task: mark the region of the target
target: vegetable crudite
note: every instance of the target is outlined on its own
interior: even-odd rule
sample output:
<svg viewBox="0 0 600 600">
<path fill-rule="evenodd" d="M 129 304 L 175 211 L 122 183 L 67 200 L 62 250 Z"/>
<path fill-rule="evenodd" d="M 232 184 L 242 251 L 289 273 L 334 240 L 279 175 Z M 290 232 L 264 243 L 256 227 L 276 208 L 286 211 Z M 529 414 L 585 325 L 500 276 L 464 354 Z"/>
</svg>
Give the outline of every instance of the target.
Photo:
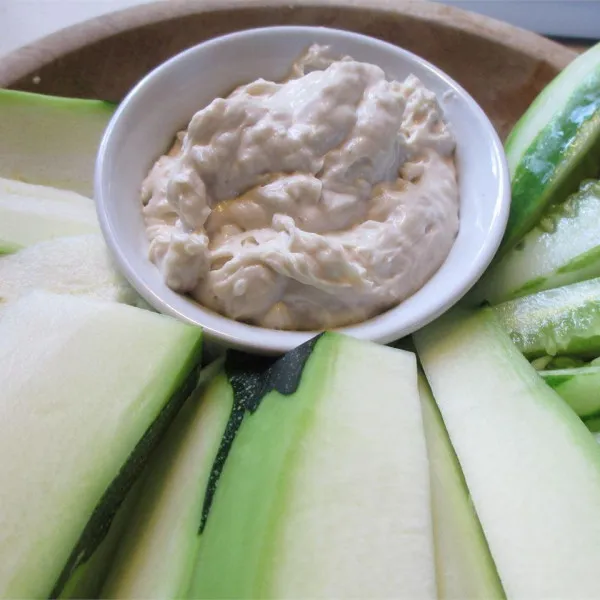
<svg viewBox="0 0 600 600">
<path fill-rule="evenodd" d="M 597 594 L 596 566 L 600 557 L 600 521 L 595 518 L 600 500 L 600 452 L 596 442 L 577 415 L 543 380 L 515 346 L 491 310 L 486 309 L 471 313 L 451 311 L 413 336 L 418 353 L 453 445 L 507 598 L 593 597 Z"/>
<path fill-rule="evenodd" d="M 492 266 L 469 294 L 469 301 L 474 305 L 484 302 L 493 304 L 582 281 L 600 276 L 600 228 L 594 227 L 594 223 L 600 223 L 600 183 L 596 180 L 585 180 L 579 190 L 564 201 L 551 207 L 538 224 L 512 249 L 496 264 Z"/>
<path fill-rule="evenodd" d="M 561 72 L 539 95 L 519 120 L 507 138 L 505 146 L 512 182 L 512 203 L 506 231 L 497 258 L 501 257 L 516 244 L 541 218 L 545 210 L 553 203 L 563 201 L 567 195 L 575 191 L 583 179 L 598 176 L 600 160 L 600 43 L 580 55 Z"/>
<path fill-rule="evenodd" d="M 72 191 L 87 196 L 93 196 L 93 185 L 94 161 L 102 135 L 116 108 L 115 104 L 98 100 L 59 97 L 12 90 L 0 89 L 0 112 L 2 116 L 0 123 L 0 177 Z"/>
<path fill-rule="evenodd" d="M 199 359 L 201 331 L 164 316 L 120 304 L 35 291 L 6 307 L 0 319 L 0 429 L 0 448 L 4 456 L 12 459 L 0 461 L 0 479 L 3 483 L 2 534 L 0 541 L 0 596 L 13 598 L 58 596 L 81 569 L 85 569 L 107 533 L 116 512 L 141 471 L 144 462 L 197 382 L 192 373 Z"/>
<path fill-rule="evenodd" d="M 500 257 L 462 303 L 422 329 L 388 347 L 327 330 L 276 358 L 228 349 L 203 368 L 203 330 L 155 312 L 139 298 L 115 266 L 100 232 L 91 196 L 93 164 L 102 132 L 115 107 L 104 102 L 0 90 L 0 403 L 0 490 L 0 596 L 8 598 L 229 598 L 404 598 L 429 600 L 586 598 L 598 596 L 600 476 L 600 186 L 598 179 L 598 110 L 600 45 L 578 58 L 540 94 L 506 141 L 513 178 L 513 208 Z"/>
</svg>

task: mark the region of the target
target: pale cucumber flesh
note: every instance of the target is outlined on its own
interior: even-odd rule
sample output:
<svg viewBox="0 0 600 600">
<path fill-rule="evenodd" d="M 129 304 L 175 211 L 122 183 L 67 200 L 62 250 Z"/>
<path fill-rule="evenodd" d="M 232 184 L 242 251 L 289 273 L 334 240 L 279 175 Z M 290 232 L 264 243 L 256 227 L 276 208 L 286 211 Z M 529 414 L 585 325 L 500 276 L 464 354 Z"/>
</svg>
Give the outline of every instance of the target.
<svg viewBox="0 0 600 600">
<path fill-rule="evenodd" d="M 498 575 L 479 521 L 472 504 L 462 472 L 442 419 L 430 389 L 424 377 L 420 374 L 419 387 L 428 452 L 431 483 L 432 507 L 437 588 L 439 600 L 463 600 L 471 598 L 501 599 L 505 597 Z"/>
<path fill-rule="evenodd" d="M 562 204 L 553 207 L 537 226 L 526 235 L 520 243 L 506 254 L 502 260 L 491 267 L 469 295 L 469 302 L 475 305 L 484 301 L 494 304 L 548 289 L 555 288 L 600 276 L 600 182 L 592 179 L 583 183 L 577 193 L 572 195 Z"/>
<path fill-rule="evenodd" d="M 506 230 L 497 258 L 504 256 L 538 221 L 548 206 L 562 201 L 575 190 L 583 179 L 597 176 L 600 170 L 600 44 L 581 55 L 547 86 L 521 118 L 507 139 L 506 151 L 511 173 L 512 203 Z"/>
<path fill-rule="evenodd" d="M 530 359 L 547 355 L 551 356 L 565 354 L 583 357 L 595 357 L 600 355 L 600 277 L 568 286 L 544 291 L 503 303 L 492 308 L 517 347 Z"/>
<path fill-rule="evenodd" d="M 540 371 L 540 374 L 546 383 L 556 391 L 581 418 L 588 418 L 600 412 L 600 367 L 591 366 L 568 369 Z"/>
<path fill-rule="evenodd" d="M 362 342 L 329 332 L 288 354 L 269 370 L 253 370 L 251 362 L 226 362 L 227 374 L 235 386 L 236 406 L 254 406 L 254 411 L 245 413 L 220 475 L 202 536 L 196 569 L 189 598 L 345 598 L 432 598 L 436 596 L 426 449 L 418 396 L 415 354 Z"/>
<path fill-rule="evenodd" d="M 100 233 L 94 205 L 90 199 L 69 191 L 60 190 L 37 185 L 32 185 L 0 178 L 0 246 L 13 250 L 47 240 L 65 236 L 72 236 L 91 233 Z"/>
<path fill-rule="evenodd" d="M 0 257 L 0 308 L 33 290 L 41 290 L 62 294 L 89 296 L 104 300 L 132 304 L 137 302 L 138 296 L 126 280 L 116 269 L 100 234 L 89 234 L 80 236 L 64 237 L 43 241 L 23 249 L 11 255 Z"/>
<path fill-rule="evenodd" d="M 510 340 L 490 309 L 464 314 L 454 311 L 415 334 L 415 344 L 453 445 L 507 597 L 529 599 L 596 597 L 598 592 L 597 570 L 600 559 L 600 521 L 597 517 L 600 500 L 600 455 L 596 442 L 580 419 L 554 391 L 547 386 Z"/>
<path fill-rule="evenodd" d="M 185 597 L 191 578 L 200 541 L 200 519 L 209 476 L 233 403 L 232 392 L 220 367 L 220 362 L 203 370 L 202 376 L 207 379 L 186 403 L 147 467 L 149 475 L 140 490 L 141 500 L 136 507 L 134 516 L 128 524 L 101 595 L 102 598 L 162 598 L 167 599 Z"/>
<path fill-rule="evenodd" d="M 10 90 L 0 90 L 0 177 L 71 190 L 87 196 L 93 196 L 93 177 L 96 155 L 101 138 L 116 106 L 103 101 L 56 97 Z"/>
<path fill-rule="evenodd" d="M 97 551 L 116 511 L 141 470 L 147 456 L 182 403 L 190 373 L 199 358 L 200 331 L 164 316 L 118 304 L 39 292 L 34 292 L 10 304 L 0 317 L 0 453 L 13 459 L 0 462 L 0 486 L 2 490 L 2 510 L 0 514 L 0 597 L 42 598 L 61 595 L 72 577 Z"/>
</svg>

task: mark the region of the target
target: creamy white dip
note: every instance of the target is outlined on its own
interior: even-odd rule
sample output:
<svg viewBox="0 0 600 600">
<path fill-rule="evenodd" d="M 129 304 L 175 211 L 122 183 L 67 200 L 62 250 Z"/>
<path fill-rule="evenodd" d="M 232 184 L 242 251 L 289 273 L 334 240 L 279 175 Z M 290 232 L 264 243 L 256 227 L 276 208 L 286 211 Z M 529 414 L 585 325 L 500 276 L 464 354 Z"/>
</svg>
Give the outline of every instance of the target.
<svg viewBox="0 0 600 600">
<path fill-rule="evenodd" d="M 142 200 L 151 260 L 157 265 L 170 289 L 190 294 L 202 304 L 228 317 L 270 328 L 303 330 L 331 328 L 359 322 L 390 308 L 417 291 L 441 267 L 453 244 L 459 227 L 459 199 L 454 157 L 455 141 L 434 95 L 414 75 L 401 82 L 388 80 L 379 66 L 330 56 L 328 48 L 313 46 L 293 65 L 290 77 L 281 84 L 261 79 L 240 87 L 225 98 L 218 98 L 196 113 L 168 155 L 159 158 L 142 185 Z"/>
</svg>

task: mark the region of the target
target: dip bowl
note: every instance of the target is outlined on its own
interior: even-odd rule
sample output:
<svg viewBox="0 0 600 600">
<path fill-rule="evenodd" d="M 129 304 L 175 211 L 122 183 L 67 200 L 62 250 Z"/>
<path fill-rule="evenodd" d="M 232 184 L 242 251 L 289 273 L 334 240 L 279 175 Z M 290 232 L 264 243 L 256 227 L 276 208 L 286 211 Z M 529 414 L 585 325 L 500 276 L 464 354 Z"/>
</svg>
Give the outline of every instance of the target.
<svg viewBox="0 0 600 600">
<path fill-rule="evenodd" d="M 354 337 L 386 344 L 410 334 L 435 319 L 458 301 L 476 282 L 492 260 L 504 233 L 510 204 L 509 174 L 501 142 L 493 126 L 483 111 L 468 93 L 447 75 L 420 57 L 387 42 L 352 32 L 318 27 L 282 26 L 241 31 L 207 41 L 178 54 L 149 73 L 129 93 L 121 103 L 106 130 L 98 153 L 95 176 L 95 196 L 100 223 L 107 243 L 119 268 L 142 297 L 156 310 L 202 327 L 209 340 L 219 345 L 264 354 L 279 354 L 300 345 L 318 333 L 314 331 L 279 331 L 241 323 L 206 309 L 191 298 L 173 291 L 165 283 L 159 270 L 148 258 L 148 243 L 141 209 L 140 186 L 155 160 L 169 149 L 177 131 L 185 128 L 194 114 L 217 97 L 226 95 L 238 85 L 262 78 L 278 81 L 285 77 L 295 59 L 311 44 L 329 45 L 334 53 L 379 65 L 390 79 L 402 80 L 412 73 L 435 93 L 456 139 L 456 160 L 460 197 L 460 230 L 445 263 L 424 286 L 397 306 L 373 318 L 338 330 Z"/>
</svg>

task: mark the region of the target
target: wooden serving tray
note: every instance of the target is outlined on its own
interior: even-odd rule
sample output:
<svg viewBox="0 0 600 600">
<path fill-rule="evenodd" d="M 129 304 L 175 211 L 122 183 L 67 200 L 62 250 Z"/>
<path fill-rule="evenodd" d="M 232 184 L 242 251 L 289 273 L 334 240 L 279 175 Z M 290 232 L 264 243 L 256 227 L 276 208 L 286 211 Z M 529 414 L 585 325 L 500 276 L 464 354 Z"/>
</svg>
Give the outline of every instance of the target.
<svg viewBox="0 0 600 600">
<path fill-rule="evenodd" d="M 419 54 L 444 70 L 465 87 L 483 107 L 503 137 L 543 87 L 577 55 L 572 50 L 534 34 L 495 20 L 443 5 L 417 0 L 165 0 L 105 16 L 71 27 L 14 52 L 0 61 L 0 86 L 57 95 L 96 98 L 117 101 L 149 70 L 175 53 L 211 37 L 241 29 L 280 24 L 311 24 L 353 30 L 389 41 Z"/>
</svg>

